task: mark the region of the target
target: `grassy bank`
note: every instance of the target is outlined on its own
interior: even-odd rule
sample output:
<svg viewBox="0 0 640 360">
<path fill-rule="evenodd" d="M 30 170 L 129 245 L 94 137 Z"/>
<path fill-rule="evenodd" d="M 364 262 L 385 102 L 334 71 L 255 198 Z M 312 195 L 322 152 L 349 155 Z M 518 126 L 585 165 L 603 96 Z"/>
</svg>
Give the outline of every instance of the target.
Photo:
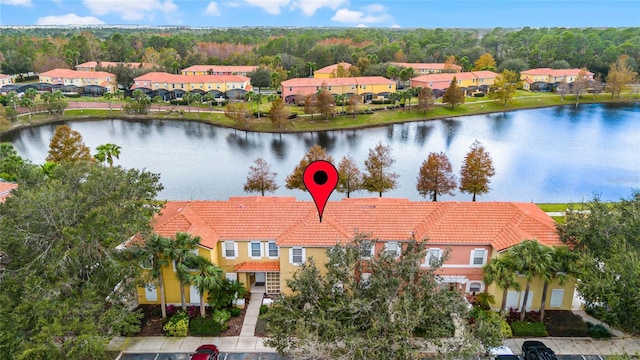
<svg viewBox="0 0 640 360">
<path fill-rule="evenodd" d="M 266 132 L 299 132 L 363 128 L 405 122 L 430 120 L 472 115 L 504 112 L 525 109 L 565 105 L 576 105 L 575 96 L 566 96 L 564 100 L 559 96 L 549 93 L 532 93 L 519 91 L 511 103 L 505 106 L 484 98 L 468 98 L 466 103 L 453 108 L 438 101 L 435 107 L 427 112 L 415 109 L 417 98 L 411 99 L 412 109 L 397 107 L 393 108 L 389 105 L 360 105 L 357 109 L 361 112 L 374 112 L 366 114 L 336 116 L 325 120 L 318 115 L 313 116 L 302 114 L 302 107 L 290 107 L 290 111 L 299 115 L 281 129 L 276 128 L 267 117 L 249 119 L 245 122 L 238 124 L 225 117 L 220 107 L 214 107 L 214 113 L 204 106 L 197 109 L 192 106 L 190 113 L 185 105 L 176 110 L 158 110 L 156 106 L 151 106 L 151 114 L 143 116 L 129 116 L 120 110 L 68 109 L 62 116 L 53 116 L 46 114 L 33 115 L 30 120 L 27 115 L 21 115 L 16 123 L 11 123 L 6 119 L 0 118 L 0 134 L 16 128 L 41 124 L 47 122 L 79 120 L 122 118 L 127 119 L 156 119 L 193 120 L 224 127 L 231 127 L 243 130 Z M 592 103 L 626 103 L 639 101 L 626 95 L 619 99 L 612 99 L 610 94 L 600 94 L 595 96 L 589 95 L 581 97 L 578 105 Z M 268 111 L 270 104 L 261 104 L 261 111 Z M 336 111 L 342 111 L 342 106 L 336 106 Z M 90 99 L 93 103 L 97 99 Z"/>
</svg>

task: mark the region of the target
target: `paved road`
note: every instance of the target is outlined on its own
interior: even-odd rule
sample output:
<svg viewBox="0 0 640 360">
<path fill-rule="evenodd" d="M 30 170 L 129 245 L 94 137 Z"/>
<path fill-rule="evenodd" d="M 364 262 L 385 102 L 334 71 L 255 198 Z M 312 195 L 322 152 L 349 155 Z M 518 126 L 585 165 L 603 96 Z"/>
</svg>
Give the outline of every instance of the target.
<svg viewBox="0 0 640 360">
<path fill-rule="evenodd" d="M 120 358 L 120 360 L 188 360 L 190 353 L 124 353 Z M 286 360 L 286 359 L 275 353 L 220 353 L 219 360 Z"/>
</svg>

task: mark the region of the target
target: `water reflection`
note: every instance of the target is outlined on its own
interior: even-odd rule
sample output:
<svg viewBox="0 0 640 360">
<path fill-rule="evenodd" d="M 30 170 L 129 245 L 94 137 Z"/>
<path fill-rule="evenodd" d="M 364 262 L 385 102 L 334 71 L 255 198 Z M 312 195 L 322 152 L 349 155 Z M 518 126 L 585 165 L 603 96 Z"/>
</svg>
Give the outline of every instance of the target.
<svg viewBox="0 0 640 360">
<path fill-rule="evenodd" d="M 632 188 L 640 188 L 640 105 L 613 106 L 580 105 L 577 109 L 573 106 L 541 109 L 400 124 L 368 129 L 282 134 L 261 134 L 211 126 L 207 124 L 184 121 L 160 120 L 133 122 L 114 120 L 91 122 L 71 122 L 70 126 L 81 133 L 86 144 L 93 149 L 107 142 L 122 145 L 122 153 L 116 164 L 131 168 L 143 168 L 160 173 L 165 188 L 159 196 L 169 199 L 226 199 L 230 196 L 245 196 L 242 185 L 253 160 L 263 157 L 278 174 L 277 180 L 280 186 L 275 195 L 309 198 L 306 192 L 286 190 L 284 181 L 309 148 L 316 144 L 324 146 L 337 163 L 344 155 L 350 155 L 362 171 L 369 151 L 379 143 L 391 146 L 396 163 L 392 169 L 400 175 L 397 189 L 383 194 L 388 197 L 400 197 L 422 200 L 415 189 L 416 173 L 429 152 L 445 152 L 452 164 L 454 173 L 458 173 L 469 147 L 476 139 L 482 142 L 493 158 L 496 174 L 490 184 L 492 191 L 479 200 L 502 200 L 547 202 L 580 201 L 600 192 L 604 200 L 616 200 L 629 194 Z M 44 163 L 55 125 L 48 124 L 2 136 L 1 140 L 13 143 L 20 155 L 38 164 Z M 467 201 L 469 196 L 457 194 L 441 199 Z M 355 196 L 365 197 L 377 195 L 359 191 Z M 343 195 L 334 193 L 331 199 L 338 199 Z"/>
</svg>

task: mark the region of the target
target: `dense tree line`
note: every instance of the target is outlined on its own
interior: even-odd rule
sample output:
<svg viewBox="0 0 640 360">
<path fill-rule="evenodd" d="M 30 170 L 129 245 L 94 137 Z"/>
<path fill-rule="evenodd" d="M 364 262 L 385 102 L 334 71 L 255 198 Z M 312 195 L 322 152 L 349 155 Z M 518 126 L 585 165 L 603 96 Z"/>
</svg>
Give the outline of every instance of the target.
<svg viewBox="0 0 640 360">
<path fill-rule="evenodd" d="M 71 67 L 89 60 L 116 61 L 143 61 L 153 63 L 169 71 L 197 64 L 255 65 L 259 64 L 280 66 L 287 71 L 289 78 L 308 76 L 315 69 L 342 61 L 355 64 L 363 75 L 380 74 L 387 69 L 378 65 L 392 61 L 427 62 L 442 62 L 454 60 L 466 70 L 475 69 L 487 52 L 495 61 L 494 67 L 499 71 L 506 69 L 520 71 L 526 68 L 543 67 L 585 67 L 606 79 L 610 64 L 623 54 L 628 55 L 631 67 L 636 71 L 640 60 L 640 28 L 547 28 L 441 29 L 323 28 L 313 29 L 263 28 L 199 29 L 175 27 L 169 28 L 135 29 L 101 28 L 62 29 L 44 28 L 20 29 L 4 29 L 0 36 L 1 72 L 10 74 L 34 71 L 40 72 L 59 67 Z"/>
</svg>

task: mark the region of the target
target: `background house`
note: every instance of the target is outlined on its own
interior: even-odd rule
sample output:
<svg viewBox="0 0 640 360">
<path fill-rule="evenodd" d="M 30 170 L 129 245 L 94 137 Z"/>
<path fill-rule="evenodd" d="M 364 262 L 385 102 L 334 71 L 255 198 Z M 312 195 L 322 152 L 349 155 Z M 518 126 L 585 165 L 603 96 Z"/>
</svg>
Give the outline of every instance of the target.
<svg viewBox="0 0 640 360">
<path fill-rule="evenodd" d="M 286 80 L 281 83 L 281 93 L 284 100 L 288 103 L 296 102 L 296 97 L 303 96 L 314 95 L 325 86 L 327 91 L 334 95 L 345 95 L 348 97 L 352 95 L 359 95 L 363 101 L 369 101 L 373 99 L 388 98 L 390 93 L 396 93 L 396 84 L 395 82 L 380 76 L 368 76 L 366 77 L 323 78 L 298 78 Z"/>
<path fill-rule="evenodd" d="M 534 204 L 501 202 L 415 202 L 404 199 L 382 198 L 352 198 L 328 203 L 321 223 L 314 204 L 307 201 L 299 201 L 292 197 L 235 197 L 225 201 L 192 201 L 168 202 L 154 224 L 154 231 L 165 237 L 174 237 L 177 232 L 187 232 L 202 239 L 198 253 L 208 258 L 224 270 L 226 278 L 240 281 L 249 289 L 270 294 L 287 293 L 286 281 L 304 262 L 313 257 L 321 270 L 327 259 L 326 250 L 336 244 L 351 242 L 356 232 L 367 233 L 378 240 L 367 249 L 373 254 L 384 250 L 399 255 L 407 239 L 427 239 L 428 251 L 422 265 L 425 269 L 449 251 L 449 257 L 438 271 L 439 278 L 442 284 L 463 293 L 469 294 L 487 291 L 496 297 L 496 303 L 500 304 L 503 290 L 484 284 L 482 267 L 510 247 L 526 239 L 536 239 L 546 246 L 559 246 L 561 243 L 555 229 L 555 222 Z M 547 309 L 570 309 L 575 284 L 571 281 L 562 286 L 553 282 L 549 288 Z M 173 268 L 169 265 L 164 269 L 167 303 L 178 303 L 180 299 L 178 282 Z M 157 303 L 158 295 L 155 286 L 138 289 L 139 303 Z M 536 308 L 540 302 L 542 282 L 536 279 L 531 287 L 529 307 Z M 521 292 L 508 293 L 509 305 L 515 305 L 522 300 Z M 196 303 L 200 300 L 195 288 L 190 288 L 188 302 Z"/>
<path fill-rule="evenodd" d="M 238 75 L 247 76 L 247 74 L 256 70 L 259 66 L 241 66 L 219 65 L 194 65 L 181 70 L 181 75 Z"/>
<path fill-rule="evenodd" d="M 396 62 L 391 62 L 390 64 L 397 67 L 414 68 L 414 75 L 420 75 L 437 73 L 450 72 L 460 72 L 463 68 L 460 66 L 455 64 L 435 63 L 418 63 Z"/>
<path fill-rule="evenodd" d="M 581 69 L 562 69 L 540 68 L 537 68 L 521 71 L 521 77 L 522 87 L 524 90 L 537 91 L 552 91 L 563 81 L 569 84 L 573 83 L 580 73 Z M 593 80 L 593 72 L 588 72 L 586 73 L 588 80 Z"/>
<path fill-rule="evenodd" d="M 204 94 L 209 93 L 213 93 L 215 97 L 225 96 L 232 99 L 239 98 L 243 98 L 246 92 L 251 91 L 250 78 L 239 75 L 185 75 L 171 74 L 164 72 L 151 72 L 144 75 L 134 78 L 134 83 L 131 90 L 140 89 L 151 96 L 159 95 L 166 100 L 180 98 L 187 92 Z"/>
<path fill-rule="evenodd" d="M 474 93 L 479 92 L 487 93 L 490 87 L 495 81 L 497 73 L 490 71 L 483 70 L 483 71 L 464 72 L 456 73 L 437 73 L 418 76 L 411 79 L 411 87 L 428 87 L 432 89 L 437 97 L 442 95 L 449 86 L 455 76 L 458 85 L 461 89 L 466 97 Z"/>
<path fill-rule="evenodd" d="M 54 85 L 54 90 L 60 90 L 64 92 L 94 93 L 100 95 L 105 92 L 114 92 L 117 88 L 117 82 L 116 75 L 111 73 L 100 71 L 81 71 L 66 69 L 55 69 L 39 74 L 39 82 Z"/>
</svg>

